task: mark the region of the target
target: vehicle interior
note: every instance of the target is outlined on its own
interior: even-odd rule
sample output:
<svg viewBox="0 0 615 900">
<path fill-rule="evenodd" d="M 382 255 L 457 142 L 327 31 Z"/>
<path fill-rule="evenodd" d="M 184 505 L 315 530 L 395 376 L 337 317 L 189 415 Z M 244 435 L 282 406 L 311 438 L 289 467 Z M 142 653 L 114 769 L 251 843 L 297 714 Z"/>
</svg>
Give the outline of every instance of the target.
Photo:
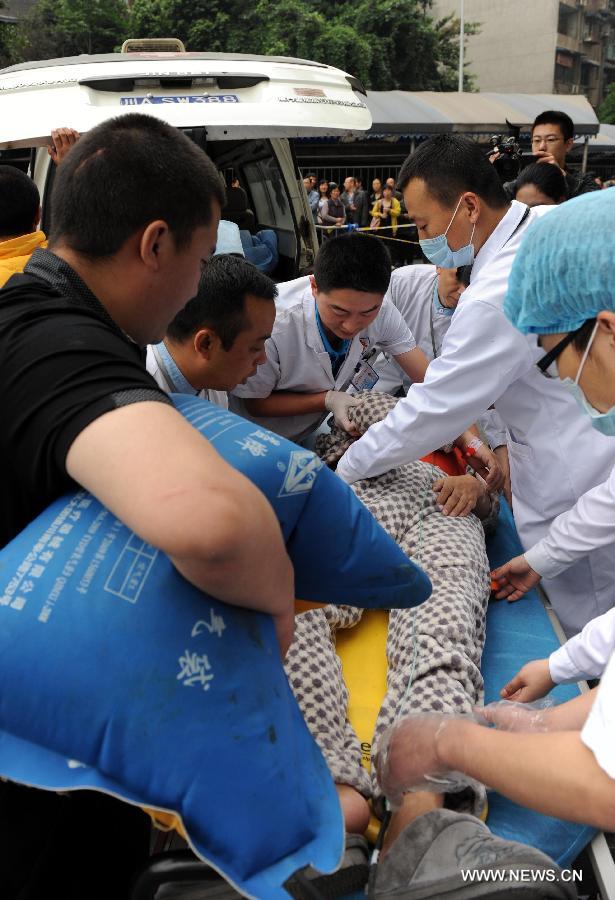
<svg viewBox="0 0 615 900">
<path fill-rule="evenodd" d="M 274 269 L 267 273 L 277 282 L 293 279 L 301 273 L 301 251 L 299 235 L 310 247 L 312 243 L 310 225 L 304 215 L 297 219 L 274 142 L 267 139 L 207 141 L 204 129 L 186 129 L 186 134 L 207 152 L 216 165 L 227 188 L 227 205 L 222 212 L 222 218 L 235 222 L 242 229 L 253 235 L 266 228 L 275 232 L 279 257 Z M 49 234 L 51 229 L 51 213 L 49 201 L 55 175 L 55 166 L 48 165 L 43 201 L 42 229 Z M 234 178 L 239 178 L 240 188 L 230 187 Z M 299 176 L 293 153 L 293 160 L 297 180 Z"/>
</svg>

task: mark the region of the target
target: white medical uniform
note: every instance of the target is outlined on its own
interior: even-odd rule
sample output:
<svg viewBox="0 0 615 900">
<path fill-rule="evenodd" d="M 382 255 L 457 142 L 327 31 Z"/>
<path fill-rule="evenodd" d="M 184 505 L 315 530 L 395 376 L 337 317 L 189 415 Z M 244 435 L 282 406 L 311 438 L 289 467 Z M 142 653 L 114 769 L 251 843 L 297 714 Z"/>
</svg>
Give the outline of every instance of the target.
<svg viewBox="0 0 615 900">
<path fill-rule="evenodd" d="M 611 656 L 615 651 L 615 606 L 604 614 L 591 620 L 580 633 L 571 638 L 549 657 L 549 669 L 552 680 L 556 683 L 567 683 L 581 680 L 601 677 Z"/>
<path fill-rule="evenodd" d="M 195 389 L 187 390 L 185 384 L 177 386 L 173 383 L 171 375 L 162 368 L 154 353 L 152 346 L 148 344 L 146 358 L 146 367 L 148 372 L 155 380 L 159 387 L 167 393 L 187 393 L 196 394 Z M 225 391 L 209 390 L 205 389 L 198 392 L 198 396 L 225 409 L 228 408 L 228 395 Z"/>
<path fill-rule="evenodd" d="M 396 306 L 412 333 L 417 344 L 430 362 L 441 354 L 443 340 L 453 317 L 447 314 L 439 303 L 434 306 L 434 292 L 438 279 L 436 266 L 419 264 L 401 267 L 393 271 L 389 288 L 385 297 Z M 380 377 L 374 389 L 396 396 L 401 387 L 406 394 L 412 383 L 394 359 L 390 359 L 387 354 L 379 354 L 374 367 Z M 476 420 L 492 448 L 499 447 L 507 443 L 506 430 L 496 410 L 488 410 Z"/>
<path fill-rule="evenodd" d="M 376 318 L 358 335 L 352 339 L 345 359 L 334 378 L 330 357 L 324 346 L 316 318 L 316 305 L 309 276 L 305 276 L 279 285 L 276 303 L 276 318 L 272 333 L 265 345 L 267 360 L 244 385 L 240 385 L 231 393 L 231 408 L 261 425 L 292 440 L 300 440 L 316 429 L 328 413 L 320 412 L 288 417 L 254 417 L 249 415 L 241 401 L 245 398 L 265 398 L 275 391 L 288 391 L 302 393 L 313 393 L 331 390 L 346 390 L 363 358 L 375 349 L 384 350 L 393 357 L 416 348 L 416 341 L 399 312 L 389 300 L 385 300 Z"/>
<path fill-rule="evenodd" d="M 610 778 L 615 779 L 615 654 L 608 663 L 606 671 L 597 692 L 592 709 L 581 732 L 581 738 L 583 742 L 594 754 L 598 763 Z"/>
<path fill-rule="evenodd" d="M 572 509 L 559 516 L 552 524 L 547 535 L 524 554 L 530 566 L 543 577 L 553 577 L 565 571 L 571 564 L 596 548 L 612 545 L 615 541 L 615 470 L 612 470 L 609 477 L 605 482 L 583 495 Z M 615 583 L 612 590 L 615 598 Z"/>
<path fill-rule="evenodd" d="M 430 361 L 440 354 L 443 338 L 450 324 L 451 317 L 442 312 L 436 312 L 433 306 L 433 292 L 438 279 L 436 266 L 419 264 L 400 267 L 392 272 L 390 284 L 384 299 L 391 301 L 399 311 L 413 335 L 417 345 Z M 380 374 L 376 390 L 395 395 L 402 386 L 406 393 L 412 382 L 395 361 L 386 354 L 380 354 L 374 364 L 374 369 Z"/>
<path fill-rule="evenodd" d="M 583 494 L 606 480 L 615 463 L 615 441 L 598 433 L 559 380 L 544 377 L 535 364 L 544 355 L 534 335 L 523 336 L 505 317 L 503 307 L 512 260 L 529 225 L 549 208 L 535 208 L 523 219 L 527 207 L 515 201 L 476 256 L 469 287 L 464 291 L 443 342 L 441 356 L 429 365 L 424 383 L 413 385 L 408 394 L 383 421 L 372 426 L 361 439 L 351 446 L 338 465 L 337 473 L 350 483 L 417 459 L 460 434 L 493 403 L 507 429 L 515 521 L 525 549 L 544 538 L 553 519 L 573 506 Z M 577 632 L 591 619 L 607 611 L 614 604 L 615 552 L 601 547 L 575 563 L 563 574 L 545 580 L 544 587 L 568 636 Z"/>
<path fill-rule="evenodd" d="M 552 524 L 546 537 L 524 554 L 530 565 L 543 577 L 552 577 L 564 572 L 573 562 L 585 556 L 595 548 L 612 546 L 615 536 L 615 469 L 607 481 L 583 495 L 572 509 L 556 518 Z M 591 620 L 581 632 L 552 654 L 548 660 L 552 679 L 557 683 L 563 683 L 601 676 L 611 655 L 615 650 L 615 607 L 603 615 Z M 613 595 L 615 600 L 615 585 L 613 585 Z"/>
</svg>

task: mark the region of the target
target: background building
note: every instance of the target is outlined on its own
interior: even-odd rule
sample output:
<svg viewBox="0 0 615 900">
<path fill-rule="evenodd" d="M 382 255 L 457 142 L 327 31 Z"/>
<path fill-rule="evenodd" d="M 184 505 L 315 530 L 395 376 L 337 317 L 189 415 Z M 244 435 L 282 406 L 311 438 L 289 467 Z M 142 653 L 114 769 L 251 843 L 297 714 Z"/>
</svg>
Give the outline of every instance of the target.
<svg viewBox="0 0 615 900">
<path fill-rule="evenodd" d="M 497 92 L 585 94 L 594 108 L 601 103 L 611 82 L 615 82 L 615 0 L 489 0 L 464 0 L 465 21 L 480 23 L 480 34 L 468 36 L 466 46 L 466 61 L 479 90 Z M 436 19 L 451 14 L 459 17 L 461 0 L 433 0 L 432 14 Z"/>
<path fill-rule="evenodd" d="M 6 21 L 17 21 L 25 15 L 34 5 L 37 0 L 4 0 L 4 6 L 0 11 L 0 16 Z"/>
</svg>

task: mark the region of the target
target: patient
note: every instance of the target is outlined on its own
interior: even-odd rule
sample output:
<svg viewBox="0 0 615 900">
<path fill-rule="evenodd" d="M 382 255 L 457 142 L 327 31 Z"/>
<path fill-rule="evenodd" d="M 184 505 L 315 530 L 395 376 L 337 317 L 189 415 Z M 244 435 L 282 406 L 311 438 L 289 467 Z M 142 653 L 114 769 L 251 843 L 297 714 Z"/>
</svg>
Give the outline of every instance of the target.
<svg viewBox="0 0 615 900">
<path fill-rule="evenodd" d="M 490 585 L 483 527 L 477 516 L 489 520 L 497 515 L 498 495 L 490 496 L 479 480 L 472 475 L 448 478 L 437 466 L 424 462 L 415 462 L 353 485 L 353 490 L 402 549 L 429 574 L 434 588 L 431 598 L 415 609 L 390 611 L 387 647 L 388 667 L 387 691 L 378 716 L 372 746 L 373 754 L 384 731 L 400 717 L 412 711 L 469 712 L 483 698 L 483 680 L 479 669 L 485 634 L 485 617 Z M 361 764 L 361 746 L 347 718 L 348 696 L 335 650 L 336 629 L 353 627 L 361 618 L 362 610 L 347 606 L 329 606 L 297 615 L 295 637 L 285 661 L 289 680 L 307 723 L 326 759 L 338 789 L 348 832 L 363 833 L 370 817 L 368 800 L 382 801 L 376 781 Z M 480 815 L 485 805 L 485 789 L 480 784 L 457 795 L 418 793 L 406 795 L 400 809 L 394 814 L 388 827 L 385 849 L 416 816 L 445 805 Z M 372 391 L 358 395 L 360 403 L 348 412 L 360 434 L 384 417 L 397 401 L 388 395 Z M 317 453 L 333 467 L 354 438 L 336 426 L 331 433 L 317 439 Z M 448 503 L 451 514 L 444 513 Z"/>
</svg>

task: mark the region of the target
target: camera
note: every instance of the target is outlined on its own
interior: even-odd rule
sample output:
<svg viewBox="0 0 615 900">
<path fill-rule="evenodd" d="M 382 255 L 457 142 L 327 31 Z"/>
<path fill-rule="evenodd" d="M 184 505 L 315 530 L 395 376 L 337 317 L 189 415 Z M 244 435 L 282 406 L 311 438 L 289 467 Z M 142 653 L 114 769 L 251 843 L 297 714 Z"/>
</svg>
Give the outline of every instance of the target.
<svg viewBox="0 0 615 900">
<path fill-rule="evenodd" d="M 515 136 L 492 135 L 490 139 L 491 148 L 487 153 L 488 157 L 497 152 L 499 155 L 493 164 L 501 181 L 504 182 L 515 180 L 519 173 L 521 164 L 522 150 Z"/>
</svg>

